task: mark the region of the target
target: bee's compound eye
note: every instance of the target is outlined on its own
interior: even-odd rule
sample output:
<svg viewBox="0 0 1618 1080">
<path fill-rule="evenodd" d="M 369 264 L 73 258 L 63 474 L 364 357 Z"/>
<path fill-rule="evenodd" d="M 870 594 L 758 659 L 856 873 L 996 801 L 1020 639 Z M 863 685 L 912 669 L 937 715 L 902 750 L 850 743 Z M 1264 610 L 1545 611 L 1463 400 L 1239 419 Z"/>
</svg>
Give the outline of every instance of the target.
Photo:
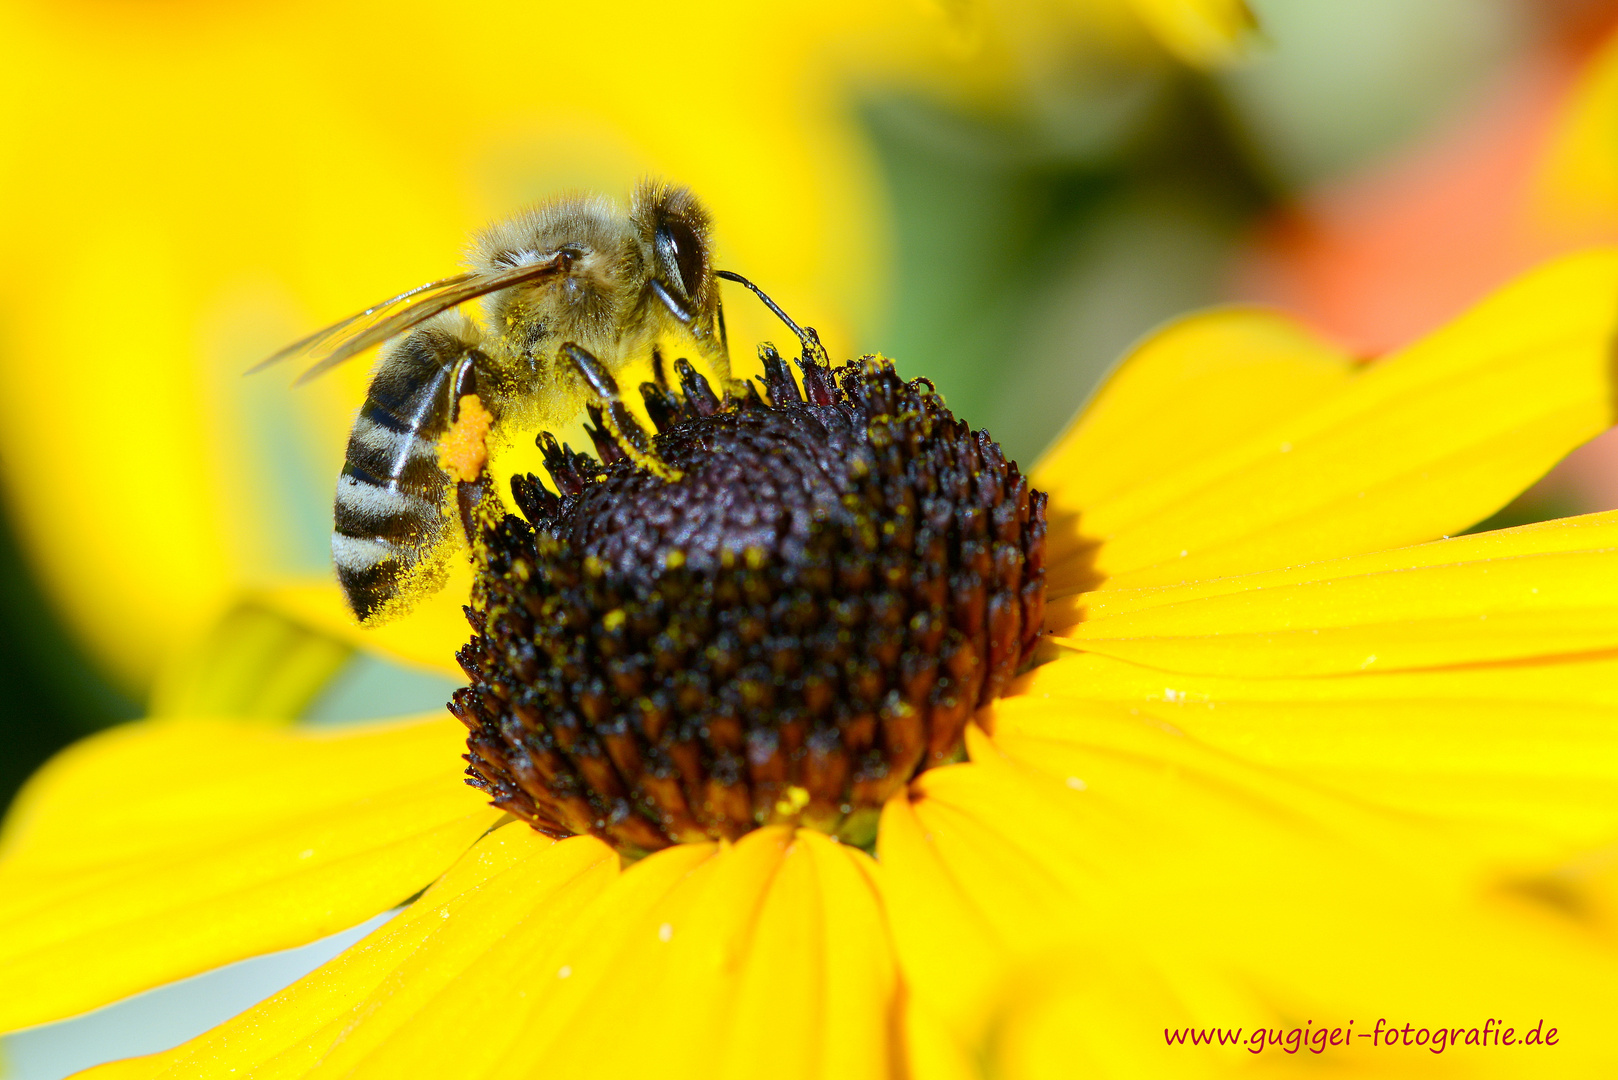
<svg viewBox="0 0 1618 1080">
<path fill-rule="evenodd" d="M 659 224 L 654 241 L 656 258 L 664 275 L 679 287 L 685 298 L 692 299 L 700 287 L 705 256 L 702 243 L 688 224 L 679 218 L 671 218 Z"/>
</svg>

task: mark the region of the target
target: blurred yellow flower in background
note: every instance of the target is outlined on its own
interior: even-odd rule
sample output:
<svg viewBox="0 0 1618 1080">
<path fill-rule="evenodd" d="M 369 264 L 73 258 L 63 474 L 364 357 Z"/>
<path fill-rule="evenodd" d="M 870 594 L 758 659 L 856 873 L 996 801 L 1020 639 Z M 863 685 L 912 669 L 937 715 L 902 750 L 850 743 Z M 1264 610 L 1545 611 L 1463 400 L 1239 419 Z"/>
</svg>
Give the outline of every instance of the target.
<svg viewBox="0 0 1618 1080">
<path fill-rule="evenodd" d="M 1063 1076 L 1080 1067 L 1121 1075 L 1222 1074 L 1251 1067 L 1250 1047 L 1177 1048 L 1165 1028 L 1407 1021 L 1435 1027 L 1544 1019 L 1564 1033 L 1557 1048 L 1509 1053 L 1460 1046 L 1443 1064 L 1462 1075 L 1606 1075 L 1605 990 L 1616 976 L 1613 876 L 1599 856 L 1618 830 L 1618 728 L 1614 727 L 1618 520 L 1612 513 L 1454 538 L 1614 418 L 1618 252 L 1592 252 L 1539 269 L 1437 333 L 1374 363 L 1361 363 L 1279 315 L 1238 309 L 1189 317 L 1144 342 L 1031 476 L 1051 497 L 1049 632 L 1045 657 L 967 731 L 969 762 L 928 770 L 884 808 L 875 859 L 812 832 L 764 827 L 733 843 L 675 845 L 627 867 L 597 839 L 543 839 L 459 786 L 461 727 L 442 717 L 323 733 L 193 718 L 147 721 L 98 736 L 64 753 L 25 789 L 0 841 L 0 986 L 0 1028 L 44 1022 L 231 960 L 331 933 L 427 889 L 397 919 L 279 995 L 174 1051 L 104 1067 L 96 1076 L 539 1075 Z M 1354 1044 L 1333 1062 L 1380 1076 L 1432 1052 Z M 1316 1063 L 1280 1051 L 1265 1064 L 1312 1075 Z"/>
<path fill-rule="evenodd" d="M 625 5 L 605 24 L 600 11 L 571 5 L 509 4 L 447 12 L 433 4 L 304 4 L 239 7 L 8 5 L 4 12 L 6 163 L 0 170 L 0 235 L 5 236 L 1 445 L 7 494 L 30 552 L 76 627 L 131 687 L 147 684 L 164 650 L 205 626 L 233 586 L 288 572 L 323 573 L 326 556 L 287 477 L 329 487 L 364 373 L 358 366 L 290 398 L 276 379 L 241 380 L 250 363 L 310 327 L 454 268 L 467 234 L 487 220 L 568 185 L 621 192 L 648 170 L 693 184 L 716 209 L 722 253 L 840 337 L 876 303 L 884 254 L 868 167 L 840 111 L 838 42 L 855 23 L 880 37 L 907 27 L 907 18 L 853 5 L 733 5 L 699 19 L 669 18 L 665 4 Z"/>
<path fill-rule="evenodd" d="M 1140 18 L 1167 48 L 1186 61 L 1197 64 L 1227 63 L 1239 55 L 1245 37 L 1254 30 L 1254 20 L 1244 0 L 1134 0 L 1133 7 Z"/>
<path fill-rule="evenodd" d="M 73 625 L 128 689 L 145 690 L 163 657 L 206 627 L 237 588 L 283 575 L 325 573 L 318 505 L 307 492 L 328 486 L 364 373 L 357 366 L 291 397 L 273 376 L 242 382 L 240 372 L 284 341 L 400 289 L 447 273 L 471 229 L 564 187 L 624 193 L 639 175 L 658 172 L 694 187 L 715 210 L 722 259 L 768 285 L 789 310 L 811 311 L 830 341 L 846 341 L 874 321 L 885 299 L 888 239 L 876 171 L 851 119 L 853 94 L 872 83 L 1006 87 L 1017 82 L 1020 58 L 997 48 L 946 57 L 943 21 L 917 4 L 718 4 L 675 16 L 665 4 L 628 2 L 607 11 L 562 4 L 431 5 L 300 3 L 238 7 L 9 4 L 0 9 L 0 119 L 11 136 L 0 156 L 0 236 L 4 236 L 0 440 L 6 495 L 25 547 Z M 1240 4 L 1128 3 L 1181 54 L 1202 56 L 1236 31 Z M 1077 11 L 1055 6 L 1038 17 L 1071 39 Z M 738 341 L 764 336 L 758 315 L 738 311 Z"/>
<path fill-rule="evenodd" d="M 1083 40 L 1090 59 L 1108 63 L 1123 58 L 1136 62 L 1155 60 L 1165 53 L 1185 63 L 1199 67 L 1215 67 L 1239 59 L 1257 27 L 1245 0 L 956 0 L 933 0 L 968 32 L 1020 53 L 1022 65 L 1029 66 L 1040 51 L 1050 51 L 1053 44 L 1068 36 Z"/>
</svg>

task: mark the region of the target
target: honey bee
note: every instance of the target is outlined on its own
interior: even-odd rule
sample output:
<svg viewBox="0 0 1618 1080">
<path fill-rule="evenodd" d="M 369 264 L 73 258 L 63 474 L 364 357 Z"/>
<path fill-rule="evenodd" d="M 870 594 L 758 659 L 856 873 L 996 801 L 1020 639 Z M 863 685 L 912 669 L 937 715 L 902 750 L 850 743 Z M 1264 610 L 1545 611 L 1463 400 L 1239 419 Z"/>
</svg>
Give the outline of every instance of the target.
<svg viewBox="0 0 1618 1080">
<path fill-rule="evenodd" d="M 491 225 L 473 239 L 466 272 L 397 295 L 282 349 L 253 370 L 299 354 L 318 357 L 299 383 L 385 342 L 349 439 L 334 503 L 333 560 L 350 608 L 361 623 L 377 624 L 404 612 L 421 595 L 441 586 L 456 536 L 451 522 L 456 486 L 441 443 L 469 410 L 479 410 L 471 427 L 479 438 L 490 426 L 555 425 L 571 419 L 586 401 L 615 393 L 612 373 L 650 356 L 662 341 L 689 348 L 726 381 L 729 371 L 707 211 L 688 189 L 648 179 L 635 189 L 627 212 L 598 196 L 563 196 Z M 455 310 L 481 297 L 483 327 Z"/>
</svg>

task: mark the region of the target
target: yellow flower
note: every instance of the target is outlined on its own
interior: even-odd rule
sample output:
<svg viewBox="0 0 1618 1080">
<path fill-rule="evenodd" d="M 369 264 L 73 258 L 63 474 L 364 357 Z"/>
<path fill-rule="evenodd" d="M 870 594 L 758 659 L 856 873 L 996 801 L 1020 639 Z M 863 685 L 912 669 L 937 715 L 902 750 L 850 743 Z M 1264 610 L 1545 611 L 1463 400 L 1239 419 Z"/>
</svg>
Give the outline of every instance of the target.
<svg viewBox="0 0 1618 1080">
<path fill-rule="evenodd" d="M 1257 23 L 1244 0 L 1001 0 L 992 4 L 976 0 L 934 0 L 945 10 L 993 52 L 1003 48 L 1019 54 L 1017 75 L 1026 76 L 1039 70 L 1041 57 L 1069 49 L 1111 60 L 1124 55 L 1140 60 L 1165 54 L 1190 65 L 1206 68 L 1228 65 L 1239 58 L 1255 34 Z"/>
<path fill-rule="evenodd" d="M 1255 23 L 1244 0 L 1133 0 L 1131 5 L 1136 15 L 1159 40 L 1174 54 L 1191 63 L 1205 66 L 1228 62 L 1237 55 L 1245 37 L 1252 33 Z"/>
<path fill-rule="evenodd" d="M 838 340 L 878 294 L 882 257 L 870 170 L 845 118 L 841 72 L 902 32 L 925 52 L 923 12 L 844 4 L 771 5 L 669 19 L 666 4 L 622 2 L 613 16 L 569 4 L 501 3 L 451 11 L 433 3 L 117 9 L 8 5 L 0 17 L 0 115 L 10 131 L 0 180 L 6 362 L 0 366 L 0 451 L 8 500 L 27 550 L 71 623 L 127 686 L 146 687 L 163 656 L 204 630 L 236 589 L 298 574 L 326 574 L 327 556 L 298 486 L 329 488 L 365 373 L 360 364 L 289 396 L 279 374 L 243 380 L 240 373 L 284 342 L 411 284 L 446 275 L 472 229 L 569 184 L 625 195 L 638 176 L 653 171 L 694 186 L 717 212 L 722 258 L 764 281 L 794 309 L 815 311 Z"/>
<path fill-rule="evenodd" d="M 1141 345 L 1031 476 L 1050 496 L 1048 644 L 1039 663 L 966 730 L 968 761 L 927 770 L 884 806 L 875 857 L 810 830 L 768 825 L 731 842 L 677 844 L 628 865 L 593 836 L 554 841 L 503 817 L 460 781 L 463 728 L 436 717 L 347 730 L 268 729 L 203 719 L 153 720 L 100 735 L 65 752 L 24 789 L 0 844 L 0 1030 L 68 1016 L 148 986 L 344 928 L 427 890 L 369 938 L 272 999 L 174 1051 L 104 1067 L 96 1076 L 953 1076 L 1202 1075 L 1265 1065 L 1314 1073 L 1314 1050 L 1285 1040 L 1354 1023 L 1352 1047 L 1321 1046 L 1335 1064 L 1378 1074 L 1426 1069 L 1442 1028 L 1448 1069 L 1490 1075 L 1611 1075 L 1607 994 L 1617 973 L 1611 845 L 1618 832 L 1617 513 L 1456 537 L 1614 419 L 1618 252 L 1593 252 L 1541 268 L 1426 340 L 1363 364 L 1275 314 L 1235 309 L 1187 318 Z M 1555 1045 L 1481 1047 L 1473 1030 L 1528 1029 L 1558 1029 Z M 1241 1045 L 1184 1046 L 1174 1031 L 1243 1028 Z M 1362 1036 L 1409 1024 L 1424 1043 L 1370 1046 Z"/>
<path fill-rule="evenodd" d="M 27 551 L 70 623 L 127 688 L 145 691 L 163 659 L 202 633 L 240 588 L 326 570 L 308 489 L 328 486 L 364 374 L 359 365 L 289 397 L 278 377 L 242 381 L 240 372 L 285 341 L 411 284 L 444 276 L 471 229 L 570 184 L 621 194 L 648 171 L 692 185 L 715 210 L 723 259 L 769 285 L 788 309 L 813 311 L 830 341 L 844 341 L 879 309 L 886 265 L 875 168 L 851 121 L 852 95 L 872 83 L 1005 82 L 1016 58 L 944 58 L 942 20 L 919 5 L 818 4 L 727 5 L 670 18 L 665 4 L 625 0 L 612 8 L 505 2 L 452 11 L 432 2 L 133 9 L 14 4 L 0 11 L 0 116 L 11 133 L 0 170 L 0 246 L 6 363 L 0 366 L 0 455 L 9 507 Z M 1176 4 L 1141 1 L 1137 5 L 1193 52 L 1234 18 L 1231 1 Z M 764 327 L 752 310 L 739 311 L 741 341 Z M 508 43 L 518 60 L 491 53 L 492 42 Z"/>
<path fill-rule="evenodd" d="M 1610 135 L 1618 116 L 1618 33 L 1584 62 L 1550 124 L 1550 130 L 1535 165 L 1525 225 L 1545 234 L 1535 238 L 1552 242 L 1591 242 L 1592 238 L 1610 238 L 1618 228 L 1618 151 Z"/>
</svg>

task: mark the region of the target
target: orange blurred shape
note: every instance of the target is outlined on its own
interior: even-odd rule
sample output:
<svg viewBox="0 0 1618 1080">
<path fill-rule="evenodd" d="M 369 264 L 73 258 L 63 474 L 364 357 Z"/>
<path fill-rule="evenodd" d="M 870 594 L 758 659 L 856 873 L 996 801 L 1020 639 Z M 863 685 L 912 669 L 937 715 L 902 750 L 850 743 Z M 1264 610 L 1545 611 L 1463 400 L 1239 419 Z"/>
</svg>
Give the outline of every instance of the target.
<svg viewBox="0 0 1618 1080">
<path fill-rule="evenodd" d="M 1419 145 L 1356 176 L 1324 185 L 1260 224 L 1233 262 L 1230 288 L 1237 299 L 1278 305 L 1299 314 L 1358 352 L 1374 355 L 1433 330 L 1521 271 L 1555 254 L 1618 238 L 1618 190 L 1608 191 L 1606 172 L 1618 168 L 1618 136 L 1610 149 L 1590 145 L 1595 125 L 1618 114 L 1618 35 L 1610 34 L 1618 9 L 1605 4 L 1595 19 L 1587 7 L 1530 47 L 1466 113 Z M 1528 498 L 1576 511 L 1618 508 L 1618 433 L 1610 432 L 1577 451 L 1540 484 Z"/>
</svg>

